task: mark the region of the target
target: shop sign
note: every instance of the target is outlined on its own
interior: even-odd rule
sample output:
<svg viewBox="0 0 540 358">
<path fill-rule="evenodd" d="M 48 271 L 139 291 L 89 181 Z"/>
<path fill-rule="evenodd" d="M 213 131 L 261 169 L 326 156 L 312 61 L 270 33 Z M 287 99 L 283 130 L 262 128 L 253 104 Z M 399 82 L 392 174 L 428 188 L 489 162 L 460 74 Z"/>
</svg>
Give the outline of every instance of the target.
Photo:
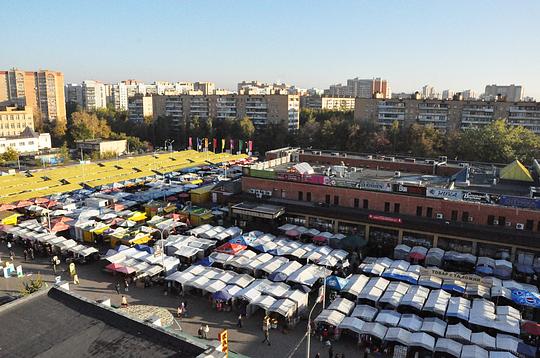
<svg viewBox="0 0 540 358">
<path fill-rule="evenodd" d="M 298 182 L 302 181 L 302 176 L 298 174 L 292 173 L 280 172 L 282 173 L 277 173 L 277 179 L 282 180 L 289 181 L 293 181 Z"/>
<path fill-rule="evenodd" d="M 364 180 L 359 182 L 355 183 L 355 187 L 361 189 L 371 190 L 378 191 L 383 191 L 388 192 L 392 191 L 392 186 L 390 183 L 379 181 Z"/>
<path fill-rule="evenodd" d="M 429 197 L 445 199 L 450 200 L 462 200 L 463 198 L 463 191 L 459 190 L 445 189 L 428 187 L 426 191 L 426 196 Z"/>
<path fill-rule="evenodd" d="M 504 196 L 504 195 L 500 197 L 499 202 L 500 205 L 515 207 L 524 208 L 536 209 L 540 209 L 540 199 L 526 198 L 527 197 Z"/>
<path fill-rule="evenodd" d="M 402 219 L 400 218 L 390 217 L 379 215 L 369 214 L 368 217 L 370 219 L 376 221 L 388 222 L 393 223 L 402 223 Z"/>
<path fill-rule="evenodd" d="M 420 276 L 434 276 L 444 280 L 458 280 L 464 283 L 474 284 L 486 286 L 492 286 L 492 280 L 488 278 L 483 278 L 477 275 L 469 274 L 462 274 L 455 272 L 448 272 L 440 269 L 432 268 L 420 268 Z"/>
<path fill-rule="evenodd" d="M 408 194 L 413 195 L 425 196 L 426 192 L 426 187 L 408 185 L 400 184 L 394 184 L 393 187 L 394 192 L 404 193 Z"/>
<path fill-rule="evenodd" d="M 487 203 L 491 203 L 492 202 L 491 197 L 490 195 L 486 193 L 465 191 L 463 194 L 463 200 L 470 201 Z"/>
</svg>

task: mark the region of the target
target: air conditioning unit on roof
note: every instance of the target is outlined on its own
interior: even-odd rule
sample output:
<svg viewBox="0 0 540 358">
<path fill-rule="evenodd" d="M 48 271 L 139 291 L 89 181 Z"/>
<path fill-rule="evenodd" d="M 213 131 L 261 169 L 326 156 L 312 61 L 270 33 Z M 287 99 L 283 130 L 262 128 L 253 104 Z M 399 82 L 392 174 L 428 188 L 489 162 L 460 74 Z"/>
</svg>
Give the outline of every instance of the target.
<svg viewBox="0 0 540 358">
<path fill-rule="evenodd" d="M 443 219 L 444 217 L 443 213 L 437 213 L 436 216 L 437 219 Z"/>
<path fill-rule="evenodd" d="M 524 224 L 521 223 L 517 223 L 516 225 L 516 229 L 520 230 L 524 230 Z"/>
</svg>

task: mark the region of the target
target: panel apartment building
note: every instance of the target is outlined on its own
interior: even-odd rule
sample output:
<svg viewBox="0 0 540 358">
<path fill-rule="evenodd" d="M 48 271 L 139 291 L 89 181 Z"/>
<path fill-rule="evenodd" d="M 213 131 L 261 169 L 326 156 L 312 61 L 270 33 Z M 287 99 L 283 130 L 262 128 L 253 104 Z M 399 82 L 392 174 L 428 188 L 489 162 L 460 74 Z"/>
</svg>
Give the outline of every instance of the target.
<svg viewBox="0 0 540 358">
<path fill-rule="evenodd" d="M 505 119 L 509 125 L 522 126 L 540 135 L 540 102 L 515 102 L 468 100 L 442 100 L 390 99 L 369 99 L 357 98 L 355 104 L 354 119 L 361 121 L 369 121 L 384 126 L 391 126 L 394 120 L 407 128 L 414 123 L 426 125 L 430 124 L 444 132 L 462 129 L 469 127 L 486 125 L 497 119 Z"/>
<path fill-rule="evenodd" d="M 203 119 L 211 118 L 221 120 L 228 118 L 240 119 L 246 116 L 252 120 L 255 127 L 261 128 L 271 123 L 286 123 L 290 132 L 299 128 L 299 121 L 300 99 L 298 95 L 283 95 L 279 94 L 261 95 L 245 95 L 229 94 L 227 95 L 173 95 L 153 96 L 153 111 L 154 118 L 161 116 L 170 117 L 173 128 L 178 127 L 190 119 L 196 117 Z"/>
<path fill-rule="evenodd" d="M 66 119 L 64 88 L 64 78 L 63 73 L 59 72 L 46 70 L 34 71 L 24 71 L 16 69 L 6 71 L 0 71 L 0 104 L 8 105 L 29 106 L 33 108 L 34 113 L 39 113 L 43 122 L 51 122 L 56 120 L 65 121 Z"/>
</svg>

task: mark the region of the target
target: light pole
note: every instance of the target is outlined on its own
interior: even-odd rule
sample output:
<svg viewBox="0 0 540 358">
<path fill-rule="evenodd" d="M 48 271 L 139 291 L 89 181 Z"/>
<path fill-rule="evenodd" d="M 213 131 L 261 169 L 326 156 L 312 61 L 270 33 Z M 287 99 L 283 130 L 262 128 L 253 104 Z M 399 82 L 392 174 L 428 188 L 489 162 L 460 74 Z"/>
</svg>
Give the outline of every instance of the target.
<svg viewBox="0 0 540 358">
<path fill-rule="evenodd" d="M 170 227 L 166 227 L 162 229 L 156 228 L 160 233 L 161 240 L 161 258 L 163 270 L 165 271 L 164 260 L 165 253 L 164 252 L 164 232 L 169 231 L 170 231 Z"/>
<path fill-rule="evenodd" d="M 321 296 L 319 296 L 313 306 L 308 316 L 307 338 L 307 342 L 306 357 L 309 358 L 310 358 L 310 353 L 311 333 L 311 317 L 314 310 L 318 303 L 321 302 Z"/>
</svg>

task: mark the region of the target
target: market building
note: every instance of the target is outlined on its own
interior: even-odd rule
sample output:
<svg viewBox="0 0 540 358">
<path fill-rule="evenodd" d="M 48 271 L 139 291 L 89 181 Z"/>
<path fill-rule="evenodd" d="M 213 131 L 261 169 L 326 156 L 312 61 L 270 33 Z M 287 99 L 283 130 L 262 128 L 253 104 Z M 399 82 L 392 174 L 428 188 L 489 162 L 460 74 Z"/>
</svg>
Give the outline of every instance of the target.
<svg viewBox="0 0 540 358">
<path fill-rule="evenodd" d="M 490 164 L 450 162 L 444 157 L 433 160 L 376 156 L 366 156 L 286 148 L 267 153 L 267 161 L 253 165 L 245 171 L 242 180 L 243 193 L 235 198 L 235 202 L 252 201 L 283 206 L 286 212 L 278 223 L 288 222 L 322 230 L 347 234 L 356 233 L 368 238 L 371 246 L 383 253 L 402 243 L 413 246 L 420 245 L 486 256 L 517 257 L 520 253 L 540 252 L 540 244 L 537 239 L 540 232 L 540 200 L 536 192 L 540 173 L 537 161 L 529 169 L 517 161 L 505 167 L 498 167 Z"/>
</svg>

